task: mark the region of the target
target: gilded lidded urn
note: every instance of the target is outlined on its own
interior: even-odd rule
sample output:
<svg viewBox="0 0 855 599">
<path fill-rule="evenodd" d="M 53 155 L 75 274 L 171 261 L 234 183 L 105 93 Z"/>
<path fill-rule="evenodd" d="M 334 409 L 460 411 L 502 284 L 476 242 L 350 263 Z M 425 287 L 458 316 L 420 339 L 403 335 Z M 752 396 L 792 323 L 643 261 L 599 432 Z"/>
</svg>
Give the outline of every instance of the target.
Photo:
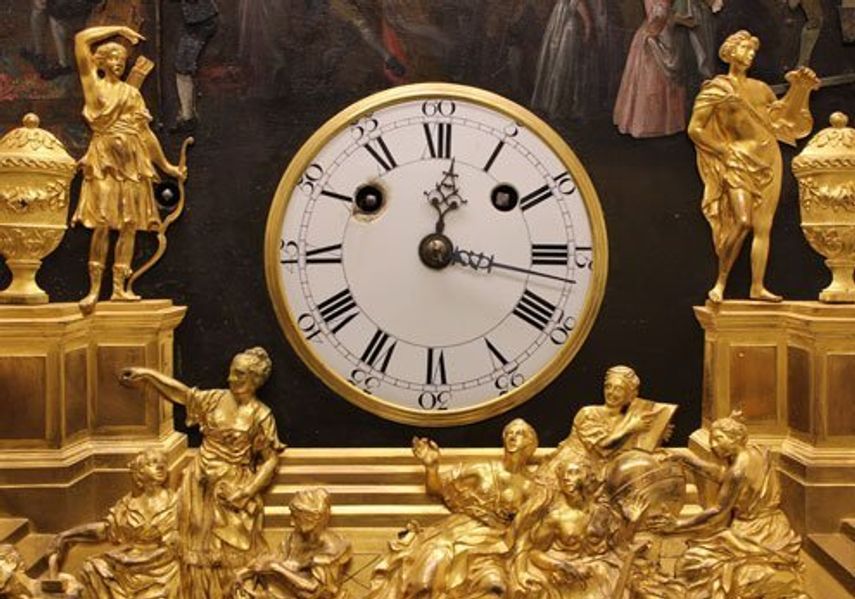
<svg viewBox="0 0 855 599">
<path fill-rule="evenodd" d="M 67 227 L 70 183 L 76 171 L 76 162 L 56 137 L 39 126 L 40 122 L 37 115 L 30 113 L 23 118 L 23 126 L 10 131 L 0 141 L 0 250 L 12 274 L 12 283 L 0 293 L 0 303 L 25 304 L 40 304 L 49 302 L 48 294 L 35 282 L 42 259 L 58 247 Z"/>
<path fill-rule="evenodd" d="M 813 249 L 825 257 L 827 266 L 832 272 L 832 283 L 819 294 L 820 301 L 831 303 L 842 303 L 855 302 L 855 281 L 852 276 L 855 269 L 855 129 L 848 127 L 848 117 L 839 111 L 830 116 L 831 127 L 822 130 L 813 137 L 802 152 L 793 161 L 793 171 L 799 183 L 800 207 L 803 232 Z"/>
</svg>

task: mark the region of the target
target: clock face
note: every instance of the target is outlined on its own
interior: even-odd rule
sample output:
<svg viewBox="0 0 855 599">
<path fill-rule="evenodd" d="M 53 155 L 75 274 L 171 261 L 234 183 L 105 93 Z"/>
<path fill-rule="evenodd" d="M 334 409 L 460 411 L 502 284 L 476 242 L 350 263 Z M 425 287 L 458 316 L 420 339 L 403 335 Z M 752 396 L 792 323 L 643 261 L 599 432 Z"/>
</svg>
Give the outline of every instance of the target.
<svg viewBox="0 0 855 599">
<path fill-rule="evenodd" d="M 334 117 L 311 138 L 291 163 L 279 187 L 268 221 L 266 255 L 268 286 L 286 336 L 308 366 L 339 394 L 368 410 L 395 421 L 432 426 L 468 423 L 500 413 L 535 395 L 569 363 L 589 331 L 602 298 L 608 262 L 605 229 L 597 197 L 586 172 L 566 144 L 538 118 L 514 103 L 486 91 L 448 84 L 421 84 L 396 88 L 365 99 Z"/>
</svg>

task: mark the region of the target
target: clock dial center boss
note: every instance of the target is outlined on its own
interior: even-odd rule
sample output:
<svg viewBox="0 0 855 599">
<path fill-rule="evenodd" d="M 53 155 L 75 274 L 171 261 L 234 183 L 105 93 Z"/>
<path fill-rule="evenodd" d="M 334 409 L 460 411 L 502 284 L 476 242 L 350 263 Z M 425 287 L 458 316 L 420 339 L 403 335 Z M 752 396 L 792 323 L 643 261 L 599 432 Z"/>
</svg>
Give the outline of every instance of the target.
<svg viewBox="0 0 855 599">
<path fill-rule="evenodd" d="M 411 424 L 441 426 L 473 422 L 502 412 L 535 395 L 569 363 L 588 335 L 603 297 L 608 259 L 605 226 L 596 192 L 584 168 L 563 140 L 531 112 L 491 92 L 450 84 L 419 84 L 394 88 L 369 97 L 349 107 L 322 126 L 294 157 L 280 184 L 268 218 L 265 256 L 268 287 L 285 336 L 310 369 L 339 395 L 384 418 Z"/>
</svg>

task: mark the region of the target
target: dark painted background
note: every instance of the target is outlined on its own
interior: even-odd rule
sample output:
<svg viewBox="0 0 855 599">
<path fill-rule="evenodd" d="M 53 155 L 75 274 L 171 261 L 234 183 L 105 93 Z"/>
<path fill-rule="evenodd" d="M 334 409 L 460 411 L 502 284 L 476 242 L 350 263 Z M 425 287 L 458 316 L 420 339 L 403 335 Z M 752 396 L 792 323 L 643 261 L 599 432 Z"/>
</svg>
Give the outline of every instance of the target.
<svg viewBox="0 0 855 599">
<path fill-rule="evenodd" d="M 343 24 L 311 12 L 313 1 L 286 2 L 291 18 L 282 33 L 288 76 L 272 93 L 254 93 L 238 60 L 234 3 L 222 1 L 221 28 L 207 50 L 200 85 L 201 126 L 191 154 L 187 212 L 170 232 L 169 248 L 161 263 L 135 286 L 145 297 L 166 297 L 190 308 L 176 335 L 175 372 L 186 383 L 203 387 L 224 386 L 229 361 L 235 352 L 255 344 L 268 348 L 274 360 L 274 374 L 260 395 L 274 408 L 283 438 L 293 446 L 405 446 L 416 429 L 382 420 L 334 396 L 299 360 L 280 332 L 264 282 L 263 239 L 267 212 L 281 174 L 300 145 L 322 123 L 352 101 L 390 85 L 378 58 Z M 496 445 L 502 425 L 515 416 L 527 419 L 538 429 L 543 445 L 554 445 L 568 433 L 574 412 L 584 404 L 601 401 L 602 373 L 611 365 L 624 362 L 639 371 L 644 397 L 680 404 L 673 442 L 682 444 L 700 422 L 702 335 L 691 308 L 703 301 L 716 273 L 708 226 L 700 213 L 701 184 L 695 169 L 694 149 L 684 134 L 640 141 L 618 134 L 607 110 L 581 122 L 559 119 L 551 122 L 575 150 L 593 178 L 605 213 L 611 254 L 606 295 L 597 322 L 572 364 L 541 394 L 510 413 L 475 425 L 429 431 L 443 445 Z M 827 281 L 820 257 L 812 252 L 799 230 L 796 183 L 788 172 L 773 235 L 767 286 L 790 299 L 813 299 Z M 717 18 L 720 37 L 741 27 L 753 28 L 764 42 L 755 73 L 773 83 L 781 81 L 781 68 L 792 63 L 802 14 L 792 13 L 782 22 L 782 5 L 776 0 L 730 0 Z M 86 130 L 78 115 L 81 105 L 71 85 L 66 99 L 36 99 L 23 93 L 0 100 L 0 129 L 7 130 L 31 109 L 80 156 L 86 144 Z M 76 301 L 85 293 L 88 232 L 73 228 L 41 270 L 40 280 L 55 301 Z M 180 22 L 175 4 L 165 2 L 162 15 L 161 94 L 152 78 L 144 88 L 159 122 L 170 123 L 175 110 L 171 63 Z M 852 49 L 842 46 L 835 4 L 827 2 L 825 31 L 815 52 L 813 65 L 820 75 L 853 71 Z M 17 49 L 30 7 L 26 0 L 0 0 L 0 66 L 7 66 Z M 446 79 L 481 85 L 510 95 L 525 104 L 531 92 L 525 79 L 517 89 L 501 78 L 481 76 L 465 65 L 469 40 L 447 65 Z M 851 84 L 820 90 L 812 101 L 817 127 L 825 126 L 832 110 L 855 111 L 855 87 Z M 531 21 L 523 31 L 526 65 L 536 60 L 544 22 Z M 748 283 L 747 254 L 735 268 L 728 295 L 744 298 Z M 165 146 L 174 157 L 179 139 L 161 131 Z M 476 7 L 448 2 L 449 22 L 458 6 Z M 1 273 L 0 286 L 7 284 L 8 272 Z M 795 152 L 785 148 L 787 163 Z M 636 25 L 626 25 L 629 38 Z"/>
</svg>

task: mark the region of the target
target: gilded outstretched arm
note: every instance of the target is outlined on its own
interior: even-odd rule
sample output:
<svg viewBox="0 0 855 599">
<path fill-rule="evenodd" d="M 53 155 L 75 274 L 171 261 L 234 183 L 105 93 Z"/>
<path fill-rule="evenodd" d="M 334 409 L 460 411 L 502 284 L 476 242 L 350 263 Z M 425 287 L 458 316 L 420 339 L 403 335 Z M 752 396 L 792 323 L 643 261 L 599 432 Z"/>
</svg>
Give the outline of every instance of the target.
<svg viewBox="0 0 855 599">
<path fill-rule="evenodd" d="M 145 126 L 142 136 L 145 146 L 148 152 L 149 157 L 153 163 L 169 176 L 184 181 L 187 177 L 187 171 L 186 166 L 182 168 L 170 162 L 166 156 L 159 141 L 149 127 Z"/>
<path fill-rule="evenodd" d="M 415 456 L 425 467 L 425 482 L 426 490 L 430 495 L 442 496 L 442 483 L 439 470 L 440 451 L 438 445 L 432 440 L 425 438 L 414 437 L 412 443 L 412 449 Z"/>
<path fill-rule="evenodd" d="M 686 531 L 698 528 L 721 518 L 728 518 L 733 510 L 739 495 L 740 490 L 745 479 L 745 456 L 740 454 L 729 468 L 725 469 L 712 464 L 705 464 L 706 470 L 712 473 L 717 467 L 721 472 L 720 479 L 721 485 L 715 504 L 694 515 L 679 519 L 675 526 L 682 531 Z M 695 458 L 702 465 L 702 460 Z"/>
<path fill-rule="evenodd" d="M 139 367 L 131 367 L 123 370 L 120 377 L 123 384 L 131 386 L 137 386 L 143 384 L 149 384 L 162 396 L 169 401 L 175 404 L 182 405 L 186 405 L 191 389 L 181 382 L 164 374 L 152 369 Z"/>
</svg>

